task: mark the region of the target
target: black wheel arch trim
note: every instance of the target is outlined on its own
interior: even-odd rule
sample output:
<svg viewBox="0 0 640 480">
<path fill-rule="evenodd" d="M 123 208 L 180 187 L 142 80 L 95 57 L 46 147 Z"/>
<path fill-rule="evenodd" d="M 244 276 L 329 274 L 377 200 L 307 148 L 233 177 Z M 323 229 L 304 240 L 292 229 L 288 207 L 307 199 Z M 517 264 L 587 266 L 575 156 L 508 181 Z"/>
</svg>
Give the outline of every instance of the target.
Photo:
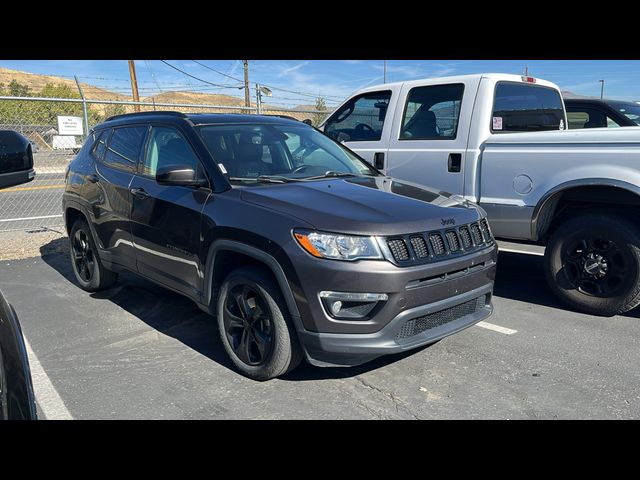
<svg viewBox="0 0 640 480">
<path fill-rule="evenodd" d="M 215 311 L 215 305 L 211 307 L 213 288 L 213 272 L 217 254 L 222 251 L 231 251 L 249 256 L 265 264 L 272 272 L 282 292 L 290 314 L 298 331 L 305 330 L 302 325 L 300 313 L 286 275 L 280 263 L 270 254 L 253 246 L 238 241 L 226 239 L 218 239 L 211 243 L 208 251 L 205 272 L 205 280 L 203 296 L 203 304 L 209 307 L 210 311 Z"/>
<path fill-rule="evenodd" d="M 19 401 L 21 408 L 16 412 L 8 412 L 11 419 L 33 420 L 37 419 L 36 401 L 32 381 L 28 355 L 22 329 L 14 309 L 0 292 L 0 343 L 3 347 L 0 352 L 5 355 L 5 367 L 10 366 L 5 373 L 11 377 L 7 379 L 13 387 L 13 401 Z M 14 408 L 13 402 L 9 402 L 9 406 Z"/>
<path fill-rule="evenodd" d="M 600 178 L 588 178 L 586 179 L 578 179 L 565 182 L 555 186 L 544 194 L 538 202 L 533 213 L 531 223 L 531 238 L 535 241 L 539 240 L 539 231 L 541 215 L 547 206 L 552 205 L 554 198 L 558 198 L 560 194 L 571 188 L 588 186 L 609 187 L 624 189 L 640 197 L 640 187 L 628 182 L 614 179 Z"/>
</svg>

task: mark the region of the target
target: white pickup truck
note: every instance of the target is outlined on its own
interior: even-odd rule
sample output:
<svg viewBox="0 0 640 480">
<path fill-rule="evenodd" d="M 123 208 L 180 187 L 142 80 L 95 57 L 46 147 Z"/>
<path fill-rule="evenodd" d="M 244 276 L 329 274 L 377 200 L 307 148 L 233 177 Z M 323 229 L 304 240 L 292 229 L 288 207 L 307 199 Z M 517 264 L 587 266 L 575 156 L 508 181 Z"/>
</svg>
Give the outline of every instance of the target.
<svg viewBox="0 0 640 480">
<path fill-rule="evenodd" d="M 588 313 L 608 316 L 625 312 L 640 304 L 640 128 L 566 130 L 567 118 L 559 88 L 555 84 L 539 79 L 503 74 L 479 74 L 377 85 L 358 91 L 336 109 L 320 128 L 328 135 L 342 142 L 389 176 L 446 191 L 478 203 L 487 211 L 494 236 L 501 238 L 535 242 L 545 245 L 545 272 L 550 287 L 565 303 Z"/>
</svg>

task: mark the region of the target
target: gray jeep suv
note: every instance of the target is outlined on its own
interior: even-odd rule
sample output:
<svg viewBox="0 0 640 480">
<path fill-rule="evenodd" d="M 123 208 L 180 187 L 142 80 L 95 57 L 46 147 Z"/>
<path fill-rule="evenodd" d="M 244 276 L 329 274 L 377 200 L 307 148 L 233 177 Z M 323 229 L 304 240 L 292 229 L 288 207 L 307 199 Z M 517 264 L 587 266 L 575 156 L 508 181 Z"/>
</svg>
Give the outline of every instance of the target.
<svg viewBox="0 0 640 480">
<path fill-rule="evenodd" d="M 302 122 L 271 116 L 150 112 L 117 116 L 96 127 L 68 170 L 63 205 L 70 242 L 70 257 L 78 284 L 88 292 L 110 287 L 120 271 L 132 271 L 192 299 L 200 308 L 216 317 L 223 345 L 237 370 L 253 379 L 266 380 L 286 373 L 304 359 L 315 365 L 357 365 L 379 356 L 427 345 L 490 316 L 497 250 L 482 209 L 466 200 L 385 177 L 348 149 Z"/>
</svg>

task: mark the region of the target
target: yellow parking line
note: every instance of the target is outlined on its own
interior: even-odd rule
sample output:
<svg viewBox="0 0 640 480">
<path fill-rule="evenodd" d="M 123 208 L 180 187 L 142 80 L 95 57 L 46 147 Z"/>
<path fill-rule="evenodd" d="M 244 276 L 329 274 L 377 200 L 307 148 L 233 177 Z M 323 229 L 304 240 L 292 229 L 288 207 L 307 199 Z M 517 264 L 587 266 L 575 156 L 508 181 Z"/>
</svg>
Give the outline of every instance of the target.
<svg viewBox="0 0 640 480">
<path fill-rule="evenodd" d="M 38 190 L 45 189 L 63 188 L 66 186 L 63 184 L 58 184 L 60 185 L 38 186 L 28 187 L 24 187 L 5 189 L 0 190 L 0 193 L 4 193 L 22 191 Z"/>
</svg>

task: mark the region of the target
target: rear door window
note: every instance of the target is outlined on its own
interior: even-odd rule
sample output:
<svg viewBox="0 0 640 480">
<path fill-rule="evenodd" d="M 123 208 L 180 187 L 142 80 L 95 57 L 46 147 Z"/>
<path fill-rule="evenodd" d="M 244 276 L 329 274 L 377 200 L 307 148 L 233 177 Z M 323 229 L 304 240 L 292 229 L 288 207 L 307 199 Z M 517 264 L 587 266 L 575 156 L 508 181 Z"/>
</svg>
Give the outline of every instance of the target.
<svg viewBox="0 0 640 480">
<path fill-rule="evenodd" d="M 499 82 L 496 87 L 495 92 L 494 106 L 490 125 L 491 131 L 495 133 L 508 132 L 553 130 L 564 129 L 564 109 L 560 94 L 557 90 L 548 87 L 526 83 L 504 82 Z"/>
<path fill-rule="evenodd" d="M 104 163 L 115 168 L 132 172 L 135 171 L 142 149 L 148 127 L 144 126 L 127 127 L 115 128 L 108 143 L 106 153 L 104 157 Z"/>
<path fill-rule="evenodd" d="M 400 135 L 400 140 L 451 139 L 456 139 L 461 104 L 464 90 L 464 84 L 452 84 L 448 85 L 440 85 L 417 87 L 410 90 L 407 98 Z"/>
<path fill-rule="evenodd" d="M 391 91 L 383 91 L 363 94 L 353 98 L 335 112 L 327 121 L 324 129 L 326 134 L 338 141 L 377 141 L 381 139 L 384 124 L 391 96 Z"/>
</svg>

